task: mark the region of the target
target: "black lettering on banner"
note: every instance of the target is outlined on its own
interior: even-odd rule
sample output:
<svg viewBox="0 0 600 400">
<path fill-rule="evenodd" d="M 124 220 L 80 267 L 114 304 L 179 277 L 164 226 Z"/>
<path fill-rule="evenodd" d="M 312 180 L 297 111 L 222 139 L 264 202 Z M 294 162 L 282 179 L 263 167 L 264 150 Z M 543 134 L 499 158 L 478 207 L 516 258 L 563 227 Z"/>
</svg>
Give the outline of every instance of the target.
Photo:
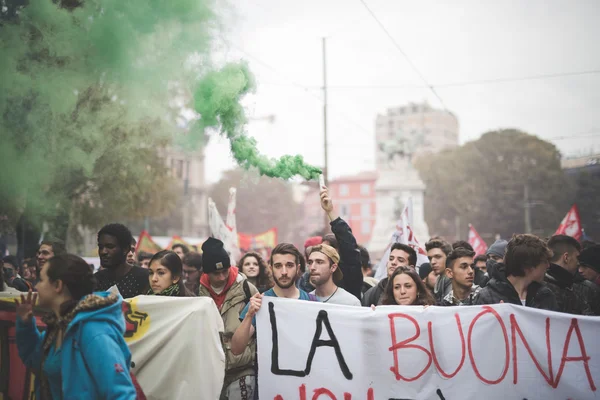
<svg viewBox="0 0 600 400">
<path fill-rule="evenodd" d="M 286 370 L 280 368 L 278 358 L 279 354 L 277 325 L 276 316 L 273 303 L 269 303 L 269 311 L 272 333 L 271 372 L 276 375 L 282 375 L 304 377 L 310 373 L 313 359 L 315 355 L 317 347 L 327 346 L 333 347 L 335 352 L 338 363 L 343 374 L 346 379 L 351 380 L 353 377 L 345 360 L 338 341 L 333 331 L 326 311 L 322 310 L 318 313 L 316 321 L 316 329 L 307 360 L 305 370 Z M 330 340 L 320 340 L 323 325 L 324 324 L 330 338 Z"/>
<path fill-rule="evenodd" d="M 440 399 L 441 400 L 446 400 L 442 393 L 441 389 L 437 389 L 436 393 Z M 387 400 L 413 400 L 415 399 L 399 398 L 390 398 Z"/>
</svg>

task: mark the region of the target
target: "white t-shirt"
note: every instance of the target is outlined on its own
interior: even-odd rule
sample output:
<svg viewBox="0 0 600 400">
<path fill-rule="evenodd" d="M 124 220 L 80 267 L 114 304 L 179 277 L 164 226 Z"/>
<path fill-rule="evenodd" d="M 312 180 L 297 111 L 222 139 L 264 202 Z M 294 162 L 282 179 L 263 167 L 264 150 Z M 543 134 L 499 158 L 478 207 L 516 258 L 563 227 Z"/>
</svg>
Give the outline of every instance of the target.
<svg viewBox="0 0 600 400">
<path fill-rule="evenodd" d="M 315 295 L 320 302 L 325 302 L 329 304 L 333 304 L 353 306 L 361 306 L 360 300 L 353 295 L 348 292 L 344 289 L 340 287 L 338 287 L 335 293 L 330 297 L 325 297 L 323 298 L 316 295 L 316 290 L 311 292 L 311 294 Z"/>
</svg>

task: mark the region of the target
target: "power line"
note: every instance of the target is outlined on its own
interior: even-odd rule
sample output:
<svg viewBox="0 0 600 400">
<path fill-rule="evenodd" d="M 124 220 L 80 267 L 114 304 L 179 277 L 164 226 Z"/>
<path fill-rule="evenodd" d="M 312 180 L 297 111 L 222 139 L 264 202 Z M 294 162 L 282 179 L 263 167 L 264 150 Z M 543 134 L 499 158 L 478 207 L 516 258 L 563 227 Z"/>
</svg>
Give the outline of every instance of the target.
<svg viewBox="0 0 600 400">
<path fill-rule="evenodd" d="M 368 6 L 364 0 L 360 0 L 361 2 L 390 40 L 394 45 L 398 51 L 402 54 L 411 67 L 417 74 L 426 86 L 437 98 L 443 107 L 446 112 L 447 110 L 445 104 L 442 99 L 438 94 L 433 86 L 429 84 L 425 78 L 421 73 L 416 66 L 410 59 L 400 46 L 381 22 L 374 13 Z"/>
</svg>

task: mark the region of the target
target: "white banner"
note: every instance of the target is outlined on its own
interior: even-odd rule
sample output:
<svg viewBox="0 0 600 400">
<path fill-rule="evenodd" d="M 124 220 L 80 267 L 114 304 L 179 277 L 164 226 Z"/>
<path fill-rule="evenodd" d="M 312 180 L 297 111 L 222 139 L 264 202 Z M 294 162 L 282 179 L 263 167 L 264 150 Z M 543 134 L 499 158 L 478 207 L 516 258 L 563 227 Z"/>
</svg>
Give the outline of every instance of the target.
<svg viewBox="0 0 600 400">
<path fill-rule="evenodd" d="M 600 397 L 597 386 L 600 380 L 600 347 L 598 343 L 600 319 L 593 317 L 581 317 L 506 304 L 487 306 L 457 307 L 379 306 L 376 310 L 270 297 L 265 297 L 257 317 L 259 389 L 261 400 L 386 400 L 390 399 L 441 400 L 466 400 L 471 399 L 500 400 L 595 399 Z"/>
<path fill-rule="evenodd" d="M 146 395 L 149 400 L 219 399 L 222 387 L 225 373 L 225 357 L 219 336 L 223 329 L 222 319 L 212 299 L 205 297 L 183 297 L 139 296 L 124 302 L 124 313 L 127 325 L 126 340 L 132 353 L 132 360 L 135 365 L 133 371 Z"/>
<path fill-rule="evenodd" d="M 224 247 L 230 254 L 232 260 L 232 264 L 235 264 L 241 257 L 240 251 L 239 249 L 237 233 L 234 235 L 232 231 L 227 226 L 219 213 L 215 203 L 210 197 L 208 200 L 208 210 L 209 224 L 213 237 L 220 240 L 224 243 Z"/>
<path fill-rule="evenodd" d="M 396 224 L 396 230 L 392 235 L 390 242 L 378 264 L 374 277 L 379 280 L 381 280 L 387 277 L 387 264 L 391 250 L 391 246 L 395 243 L 402 243 L 410 246 L 417 252 L 417 264 L 415 267 L 417 271 L 419 266 L 424 263 L 429 262 L 426 251 L 419 243 L 411 228 L 413 219 L 412 214 L 412 198 L 409 198 L 407 203 L 399 219 Z"/>
</svg>

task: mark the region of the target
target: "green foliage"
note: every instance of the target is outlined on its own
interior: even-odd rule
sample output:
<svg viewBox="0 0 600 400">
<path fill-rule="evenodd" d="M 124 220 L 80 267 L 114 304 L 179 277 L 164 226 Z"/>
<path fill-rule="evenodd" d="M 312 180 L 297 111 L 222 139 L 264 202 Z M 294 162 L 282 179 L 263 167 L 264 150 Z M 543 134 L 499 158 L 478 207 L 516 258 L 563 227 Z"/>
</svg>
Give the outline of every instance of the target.
<svg viewBox="0 0 600 400">
<path fill-rule="evenodd" d="M 554 145 L 520 131 L 511 129 L 485 133 L 480 139 L 428 158 L 418 159 L 416 166 L 427 187 L 425 198 L 425 216 L 431 232 L 452 237 L 456 234 L 454 227 L 454 217 L 459 216 L 465 233 L 467 223 L 473 223 L 478 230 L 492 235 L 498 233 L 507 238 L 514 233 L 524 232 L 524 187 L 528 185 L 533 233 L 544 235 L 553 233 L 567 209 L 570 197 L 570 185 L 561 168 L 560 154 Z M 466 235 L 460 232 L 462 238 Z"/>
</svg>

